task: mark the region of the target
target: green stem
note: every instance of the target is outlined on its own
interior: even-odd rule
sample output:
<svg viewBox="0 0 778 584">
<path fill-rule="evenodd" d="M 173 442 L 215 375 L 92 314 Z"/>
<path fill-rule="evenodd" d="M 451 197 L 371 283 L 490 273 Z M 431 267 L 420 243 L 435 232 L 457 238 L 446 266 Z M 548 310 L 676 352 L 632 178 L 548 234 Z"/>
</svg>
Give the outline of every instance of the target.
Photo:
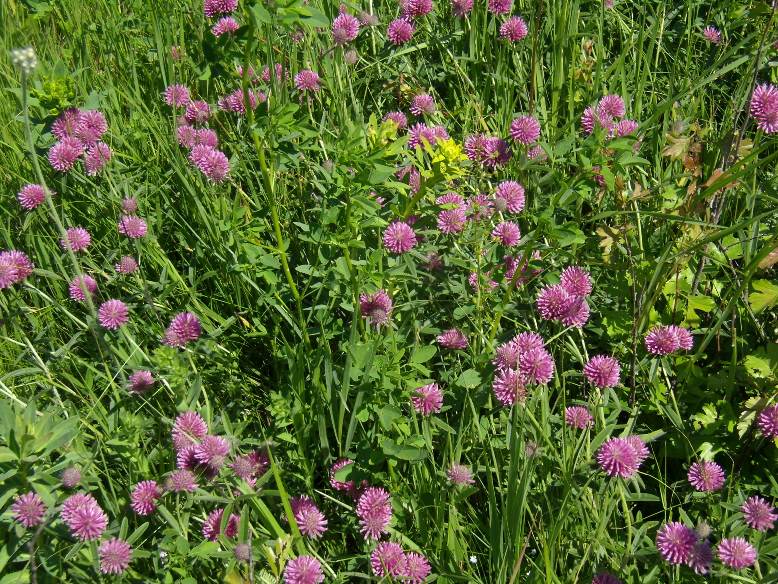
<svg viewBox="0 0 778 584">
<path fill-rule="evenodd" d="M 307 325 L 303 315 L 301 298 L 290 269 L 285 248 L 285 244 L 281 229 L 274 186 L 274 178 L 267 164 L 264 150 L 255 131 L 253 137 L 263 178 L 263 182 L 268 196 L 277 249 L 281 260 L 283 270 L 292 294 L 294 298 L 302 336 L 306 346 L 311 346 L 307 331 Z"/>
</svg>

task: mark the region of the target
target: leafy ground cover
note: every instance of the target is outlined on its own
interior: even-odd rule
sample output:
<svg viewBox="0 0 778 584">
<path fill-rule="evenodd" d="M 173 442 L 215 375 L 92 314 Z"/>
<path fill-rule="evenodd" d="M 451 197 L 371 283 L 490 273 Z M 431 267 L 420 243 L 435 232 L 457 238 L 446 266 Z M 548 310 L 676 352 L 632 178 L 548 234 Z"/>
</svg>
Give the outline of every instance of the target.
<svg viewBox="0 0 778 584">
<path fill-rule="evenodd" d="M 0 200 L 0 584 L 16 582 L 413 582 L 551 583 L 778 582 L 778 538 L 775 534 L 778 455 L 778 249 L 774 135 L 778 130 L 776 17 L 771 3 L 508 0 L 384 0 L 358 2 L 223 0 L 8 0 L 0 5 L 2 193 Z"/>
</svg>

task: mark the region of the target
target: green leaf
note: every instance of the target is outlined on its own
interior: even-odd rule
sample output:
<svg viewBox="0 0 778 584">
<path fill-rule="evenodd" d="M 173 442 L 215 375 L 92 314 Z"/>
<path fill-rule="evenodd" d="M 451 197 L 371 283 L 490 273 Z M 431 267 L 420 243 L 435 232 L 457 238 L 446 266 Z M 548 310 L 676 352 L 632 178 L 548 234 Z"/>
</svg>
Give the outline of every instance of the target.
<svg viewBox="0 0 778 584">
<path fill-rule="evenodd" d="M 385 438 L 382 446 L 384 454 L 401 460 L 412 461 L 417 461 L 422 460 L 427 457 L 427 453 L 424 449 L 408 445 L 402 445 L 398 444 L 389 438 Z"/>
<path fill-rule="evenodd" d="M 744 367 L 752 377 L 760 379 L 775 379 L 778 375 L 778 345 L 772 344 L 765 347 L 760 347 L 744 359 Z"/>
<path fill-rule="evenodd" d="M 261 4 L 257 3 L 251 7 L 252 13 L 258 23 L 271 23 L 272 19 L 270 14 Z"/>
<path fill-rule="evenodd" d="M 471 369 L 467 369 L 460 374 L 455 383 L 459 386 L 467 389 L 471 389 L 477 387 L 481 382 L 481 377 L 477 370 Z"/>
<path fill-rule="evenodd" d="M 387 430 L 391 428 L 394 421 L 401 417 L 402 413 L 400 409 L 395 406 L 391 405 L 385 405 L 379 412 L 379 420 L 382 427 Z"/>
<path fill-rule="evenodd" d="M 751 293 L 748 298 L 750 306 L 756 314 L 778 302 L 778 286 L 766 280 L 756 280 L 751 283 L 756 291 Z"/>
<path fill-rule="evenodd" d="M 337 470 L 334 475 L 335 480 L 341 482 L 346 482 L 349 478 L 352 472 L 354 465 L 353 463 L 350 463 Z"/>
<path fill-rule="evenodd" d="M 428 361 L 435 355 L 437 351 L 437 347 L 433 345 L 424 346 L 416 347 L 413 352 L 410 359 L 411 363 L 424 363 Z"/>
<path fill-rule="evenodd" d="M 210 557 L 219 551 L 220 547 L 219 543 L 214 541 L 204 541 L 189 551 L 189 556 L 204 558 Z"/>
</svg>

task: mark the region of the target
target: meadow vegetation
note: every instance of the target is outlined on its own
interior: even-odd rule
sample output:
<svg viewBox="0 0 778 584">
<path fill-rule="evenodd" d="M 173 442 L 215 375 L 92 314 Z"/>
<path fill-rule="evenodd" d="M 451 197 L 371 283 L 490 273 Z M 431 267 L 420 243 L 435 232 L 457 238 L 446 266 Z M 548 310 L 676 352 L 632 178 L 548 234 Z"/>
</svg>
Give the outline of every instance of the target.
<svg viewBox="0 0 778 584">
<path fill-rule="evenodd" d="M 111 581 L 194 584 L 200 582 L 314 584 L 321 582 L 566 583 L 778 582 L 778 358 L 777 23 L 774 2 L 753 1 L 512 0 L 7 0 L 0 3 L 0 508 L 0 584 Z"/>
</svg>

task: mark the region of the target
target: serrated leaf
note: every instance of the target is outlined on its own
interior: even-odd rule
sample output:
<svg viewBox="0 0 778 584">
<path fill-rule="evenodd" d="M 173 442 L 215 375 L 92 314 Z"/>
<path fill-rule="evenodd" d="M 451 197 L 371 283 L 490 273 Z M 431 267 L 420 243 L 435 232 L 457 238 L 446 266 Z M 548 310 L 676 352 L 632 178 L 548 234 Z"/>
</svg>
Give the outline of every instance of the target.
<svg viewBox="0 0 778 584">
<path fill-rule="evenodd" d="M 757 396 L 748 399 L 744 404 L 746 409 L 741 412 L 739 418 L 737 425 L 738 434 L 741 438 L 746 434 L 756 418 L 757 413 L 766 407 L 769 403 L 767 398 Z"/>
<path fill-rule="evenodd" d="M 755 313 L 759 313 L 766 308 L 778 303 L 778 286 L 767 280 L 756 280 L 752 282 L 755 291 L 750 294 L 748 298 L 750 306 Z"/>
</svg>

